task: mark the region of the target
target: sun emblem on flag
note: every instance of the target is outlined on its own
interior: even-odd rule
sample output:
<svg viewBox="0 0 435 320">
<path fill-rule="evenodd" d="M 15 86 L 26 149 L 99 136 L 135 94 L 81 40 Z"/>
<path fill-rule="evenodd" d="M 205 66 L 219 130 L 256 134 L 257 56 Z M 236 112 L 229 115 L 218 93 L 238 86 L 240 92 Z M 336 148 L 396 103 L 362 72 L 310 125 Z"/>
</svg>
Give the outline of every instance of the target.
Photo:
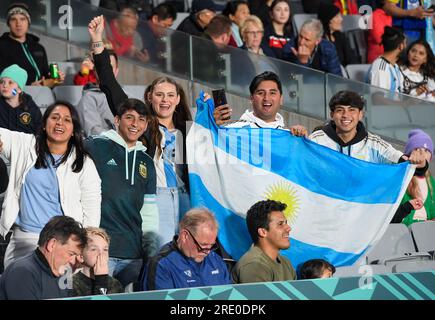
<svg viewBox="0 0 435 320">
<path fill-rule="evenodd" d="M 295 220 L 299 210 L 300 206 L 300 200 L 298 196 L 297 192 L 288 182 L 282 181 L 272 185 L 268 187 L 265 193 L 265 199 L 273 200 L 281 202 L 287 205 L 286 209 L 284 210 L 284 214 L 287 219 L 289 224 L 292 224 Z"/>
</svg>

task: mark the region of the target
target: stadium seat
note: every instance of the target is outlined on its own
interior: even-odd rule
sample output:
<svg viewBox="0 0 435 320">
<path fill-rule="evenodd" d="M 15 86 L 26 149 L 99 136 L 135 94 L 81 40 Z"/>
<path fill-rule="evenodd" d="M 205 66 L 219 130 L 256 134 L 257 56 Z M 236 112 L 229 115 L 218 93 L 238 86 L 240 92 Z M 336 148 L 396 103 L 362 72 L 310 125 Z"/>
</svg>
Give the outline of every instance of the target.
<svg viewBox="0 0 435 320">
<path fill-rule="evenodd" d="M 432 256 L 434 256 L 435 248 L 435 221 L 427 221 L 423 222 L 418 222 L 411 224 L 410 228 L 412 233 L 413 238 L 417 248 L 417 251 L 427 252 L 432 253 Z"/>
<path fill-rule="evenodd" d="M 66 86 L 62 85 L 54 88 L 53 91 L 56 98 L 56 100 L 62 100 L 70 103 L 74 106 L 77 106 L 82 96 L 83 86 Z"/>
<path fill-rule="evenodd" d="M 364 276 L 368 276 L 376 274 L 384 274 L 391 273 L 391 268 L 385 265 L 355 265 L 351 266 L 337 267 L 335 272 L 333 276 L 334 278 L 347 277 Z"/>
<path fill-rule="evenodd" d="M 343 18 L 343 32 L 349 31 L 352 30 L 363 29 L 360 27 L 366 28 L 367 26 L 367 22 L 362 15 L 344 15 Z"/>
<path fill-rule="evenodd" d="M 312 14 L 301 13 L 297 14 L 294 14 L 293 17 L 293 25 L 295 36 L 298 34 L 299 34 L 300 29 L 304 22 L 309 19 L 317 19 L 317 15 L 316 14 Z"/>
<path fill-rule="evenodd" d="M 35 102 L 39 107 L 41 111 L 43 115 L 48 106 L 55 102 L 55 97 L 52 91 L 49 87 L 41 86 L 25 86 L 24 91 L 26 93 L 32 96 L 32 97 Z"/>
<path fill-rule="evenodd" d="M 415 272 L 430 271 L 434 270 L 435 272 L 435 261 L 431 260 L 414 260 L 410 261 L 400 261 L 393 265 L 392 269 L 393 273 L 408 272 Z"/>
<path fill-rule="evenodd" d="M 416 252 L 411 235 L 406 225 L 402 224 L 390 224 L 382 237 L 375 246 L 370 249 L 367 254 L 367 259 L 369 264 L 380 264 L 391 265 L 402 260 L 431 260 L 431 255 L 426 252 Z"/>
<path fill-rule="evenodd" d="M 350 64 L 345 67 L 345 68 L 350 79 L 357 81 L 364 82 L 365 82 L 365 77 L 370 67 L 370 64 Z"/>
<path fill-rule="evenodd" d="M 142 101 L 144 101 L 144 94 L 146 87 L 147 86 L 141 85 L 127 85 L 123 86 L 123 89 L 129 98 L 133 98 L 138 99 Z"/>
</svg>

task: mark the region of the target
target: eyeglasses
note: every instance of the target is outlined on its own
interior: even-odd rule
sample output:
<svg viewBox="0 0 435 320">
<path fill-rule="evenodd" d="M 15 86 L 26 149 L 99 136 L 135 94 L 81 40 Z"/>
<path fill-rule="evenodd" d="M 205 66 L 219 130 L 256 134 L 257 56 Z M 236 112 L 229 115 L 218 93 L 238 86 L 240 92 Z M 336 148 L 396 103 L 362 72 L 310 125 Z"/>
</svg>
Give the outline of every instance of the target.
<svg viewBox="0 0 435 320">
<path fill-rule="evenodd" d="M 190 231 L 189 229 L 185 228 L 185 229 L 189 234 L 192 238 L 197 248 L 198 252 L 205 253 L 209 253 L 210 251 L 214 251 L 218 249 L 219 247 L 218 243 L 216 242 L 209 248 L 203 248 L 198 242 Z"/>
<path fill-rule="evenodd" d="M 244 32 L 248 35 L 253 35 L 254 37 L 254 35 L 258 36 L 262 36 L 264 32 L 265 31 L 246 31 Z"/>
</svg>

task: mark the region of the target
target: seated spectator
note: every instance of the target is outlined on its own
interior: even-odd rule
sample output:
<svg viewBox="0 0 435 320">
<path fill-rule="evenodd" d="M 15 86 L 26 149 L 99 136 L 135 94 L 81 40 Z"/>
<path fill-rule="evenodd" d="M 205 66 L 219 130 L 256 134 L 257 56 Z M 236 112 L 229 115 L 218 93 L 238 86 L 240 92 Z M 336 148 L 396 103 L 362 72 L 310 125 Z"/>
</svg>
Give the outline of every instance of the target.
<svg viewBox="0 0 435 320">
<path fill-rule="evenodd" d="M 49 69 L 46 51 L 43 46 L 39 43 L 39 38 L 33 35 L 28 33 L 29 27 L 31 20 L 29 9 L 25 4 L 19 3 L 15 3 L 8 6 L 6 20 L 10 31 L 3 34 L 0 38 L 0 71 L 13 64 L 17 64 L 27 72 L 28 76 L 26 85 L 40 85 L 47 86 L 51 88 L 63 82 L 65 75 L 61 70 L 59 73 L 60 79 L 51 79 Z"/>
<path fill-rule="evenodd" d="M 196 36 L 202 36 L 207 26 L 210 22 L 215 16 L 218 9 L 216 4 L 211 0 L 193 0 L 191 7 L 191 14 L 183 20 L 177 28 L 177 30 Z"/>
<path fill-rule="evenodd" d="M 240 32 L 243 42 L 242 49 L 246 49 L 250 52 L 261 55 L 267 55 L 264 53 L 271 49 L 267 46 L 263 46 L 262 40 L 264 32 L 263 24 L 259 18 L 253 15 L 251 15 L 245 19 L 240 28 Z M 269 56 L 274 53 L 269 52 Z"/>
<path fill-rule="evenodd" d="M 76 108 L 82 127 L 83 132 L 85 137 L 88 137 L 92 135 L 98 135 L 102 133 L 115 128 L 114 122 L 114 118 L 105 95 L 99 88 L 99 82 L 96 72 L 95 74 L 97 84 L 88 83 L 83 89 L 83 94 Z M 115 77 L 117 76 L 119 71 L 118 62 L 118 57 L 114 51 L 109 50 L 110 62 Z"/>
<path fill-rule="evenodd" d="M 300 269 L 300 280 L 309 279 L 327 278 L 331 278 L 335 272 L 335 267 L 327 261 L 322 259 L 310 259 L 312 260 L 305 261 L 302 265 Z"/>
<path fill-rule="evenodd" d="M 203 39 L 211 40 L 209 44 L 204 41 L 198 42 L 194 49 L 194 60 L 196 68 L 193 68 L 193 77 L 204 82 L 213 82 L 217 85 L 223 86 L 226 82 L 225 73 L 226 67 L 225 62 L 222 58 L 223 54 L 228 53 L 226 46 L 228 45 L 231 35 L 231 21 L 226 16 L 220 15 L 216 15 L 211 21 L 204 32 Z"/>
<path fill-rule="evenodd" d="M 166 34 L 166 29 L 171 27 L 177 15 L 177 10 L 170 4 L 166 3 L 162 3 L 152 9 L 151 14 L 146 23 L 140 25 L 138 31 L 142 38 L 143 43 L 142 52 L 149 57 L 148 62 L 154 65 L 158 65 L 161 67 L 165 67 L 166 40 L 163 38 Z"/>
<path fill-rule="evenodd" d="M 105 29 L 107 39 L 112 43 L 113 49 L 118 56 L 125 56 L 135 58 L 145 62 L 149 60 L 148 55 L 142 51 L 143 45 L 140 34 L 136 31 L 138 24 L 138 15 L 134 8 L 125 7 L 116 18 L 110 21 L 109 27 Z"/>
<path fill-rule="evenodd" d="M 73 296 L 103 295 L 124 292 L 124 288 L 119 281 L 108 275 L 109 271 L 109 251 L 110 239 L 107 233 L 102 228 L 86 227 L 87 241 L 83 249 L 83 266 L 82 270 L 73 276 Z"/>
<path fill-rule="evenodd" d="M 417 165 L 416 174 L 424 174 L 429 165 L 425 158 L 423 152 L 415 151 L 405 155 L 401 152 L 397 150 L 390 144 L 379 137 L 367 131 L 362 121 L 364 114 L 363 110 L 365 102 L 362 96 L 356 92 L 343 90 L 338 92 L 330 99 L 329 104 L 331 121 L 320 129 L 313 132 L 309 137 L 309 139 L 321 145 L 325 146 L 354 158 L 370 162 L 377 163 L 392 164 L 407 161 Z"/>
<path fill-rule="evenodd" d="M 286 209 L 287 205 L 273 200 L 258 201 L 248 211 L 246 217 L 246 224 L 253 243 L 249 251 L 244 254 L 237 263 L 233 272 L 233 278 L 236 283 L 245 283 L 296 280 L 296 274 L 290 261 L 285 257 L 280 254 L 280 250 L 288 249 L 290 246 L 290 240 L 289 236 L 291 229 L 283 212 Z"/>
<path fill-rule="evenodd" d="M 78 265 L 79 258 L 82 254 L 82 250 L 86 243 L 86 231 L 79 222 L 70 217 L 61 215 L 61 216 L 52 217 L 43 228 L 37 240 L 37 247 L 33 248 L 32 252 L 10 264 L 0 278 L 0 300 L 36 300 L 62 298 L 71 296 L 71 288 L 67 283 L 72 281 L 73 272 Z M 59 278 L 66 275 L 67 279 L 63 286 Z"/>
<path fill-rule="evenodd" d="M 367 63 L 371 64 L 376 59 L 384 53 L 384 49 L 382 43 L 382 36 L 384 32 L 386 26 L 392 27 L 392 18 L 383 8 L 386 0 L 376 0 L 376 8 L 371 16 L 371 20 L 370 24 L 371 28 L 368 28 L 367 41 Z"/>
<path fill-rule="evenodd" d="M 263 47 L 269 47 L 273 53 L 272 57 L 280 59 L 284 58 L 283 57 L 283 49 L 287 43 L 289 43 L 293 36 L 291 13 L 291 9 L 288 0 L 274 0 L 271 5 L 270 10 L 271 19 L 271 24 L 265 26 L 263 41 Z"/>
<path fill-rule="evenodd" d="M 30 95 L 24 93 L 24 87 L 27 80 L 27 72 L 16 64 L 15 64 L 4 69 L 0 76 L 0 126 L 9 130 L 35 134 L 41 125 L 42 114 L 39 108 L 35 103 Z"/>
<path fill-rule="evenodd" d="M 241 37 L 240 28 L 243 22 L 250 14 L 248 5 L 246 1 L 238 0 L 236 1 L 229 1 L 223 11 L 222 14 L 228 17 L 232 22 L 232 27 L 231 25 L 232 32 L 230 40 L 228 45 L 235 47 L 240 47 L 244 44 Z"/>
<path fill-rule="evenodd" d="M 429 101 L 435 102 L 435 57 L 429 44 L 423 39 L 414 42 L 409 46 L 406 53 L 405 60 L 401 63 L 400 68 L 404 81 L 402 87 L 402 92 L 422 99 L 426 99 Z"/>
<path fill-rule="evenodd" d="M 402 31 L 396 28 L 390 27 L 385 27 L 384 33 L 382 36 L 382 42 L 384 49 L 384 53 L 373 62 L 368 72 L 368 82 L 372 85 L 388 90 L 392 93 L 403 91 L 403 77 L 397 64 L 398 61 L 401 54 L 406 48 L 406 39 Z"/>
<path fill-rule="evenodd" d="M 232 110 L 228 104 L 220 106 L 216 106 L 213 114 L 215 120 L 218 125 L 224 125 L 227 127 L 240 127 L 263 128 L 267 128 L 284 129 L 284 117 L 278 113 L 283 103 L 282 85 L 278 75 L 272 72 L 267 71 L 258 75 L 253 78 L 249 87 L 253 111 L 247 110 L 245 112 L 238 121 L 232 123 L 230 122 Z M 295 125 L 290 128 L 291 133 L 300 137 L 306 135 L 307 131 L 303 126 Z"/>
<path fill-rule="evenodd" d="M 93 84 L 97 84 L 97 80 L 93 62 L 92 53 L 88 53 L 85 57 L 81 65 L 80 70 L 74 77 L 74 85 L 83 85 L 83 86 L 89 83 Z M 104 47 L 108 50 L 112 50 L 113 52 L 113 47 L 111 42 L 107 39 L 103 39 L 103 43 Z"/>
<path fill-rule="evenodd" d="M 322 38 L 323 34 L 323 28 L 321 22 L 316 19 L 309 19 L 303 23 L 298 36 L 298 44 L 291 40 L 283 49 L 283 59 L 298 64 L 322 71 L 342 76 L 340 61 L 335 46 L 329 41 Z"/>
<path fill-rule="evenodd" d="M 339 10 L 342 15 L 355 15 L 359 14 L 357 1 L 355 0 L 334 0 L 334 4 Z"/>
<path fill-rule="evenodd" d="M 435 181 L 428 169 L 425 173 L 417 172 L 413 177 L 402 200 L 402 204 L 391 223 L 398 223 L 402 222 L 408 226 L 415 222 L 431 220 L 435 220 L 435 196 L 434 192 L 435 188 Z M 430 136 L 419 128 L 409 131 L 408 140 L 405 147 L 405 154 L 409 155 L 415 152 L 421 152 L 429 163 L 430 162 L 434 153 L 433 142 Z"/>
<path fill-rule="evenodd" d="M 330 4 L 326 4 L 322 2 L 319 7 L 318 18 L 321 22 L 323 26 L 324 32 L 324 38 L 333 43 L 336 49 L 341 65 L 345 66 L 349 64 L 357 64 L 358 62 L 357 55 L 351 47 L 345 35 L 342 31 L 343 27 L 343 18 L 338 8 L 334 5 Z"/>
<path fill-rule="evenodd" d="M 273 1 L 274 0 L 248 0 L 249 6 L 250 11 L 251 15 L 254 15 L 260 18 L 264 26 L 271 25 L 272 21 L 270 13 L 270 8 Z M 310 0 L 308 1 L 312 1 L 314 0 Z"/>
<path fill-rule="evenodd" d="M 254 76 L 265 71 L 274 71 L 278 72 L 277 62 L 267 58 L 260 58 L 239 50 L 233 50 L 231 53 L 231 77 L 232 83 L 247 88 Z M 264 34 L 263 24 L 259 18 L 251 15 L 242 23 L 240 31 L 243 41 L 243 45 L 241 48 L 257 55 L 266 56 L 274 55 L 268 46 L 264 47 L 262 43 L 263 34 Z M 243 73 L 239 71 L 243 69 Z"/>
<path fill-rule="evenodd" d="M 3 143 L 0 152 L 10 163 L 10 178 L 3 205 L 3 210 L 0 220 L 0 233 L 4 238 L 12 229 L 12 235 L 6 250 L 4 261 L 5 267 L 13 261 L 35 250 L 39 235 L 45 224 L 54 216 L 69 216 L 82 223 L 86 226 L 98 226 L 100 222 L 101 192 L 101 182 L 94 163 L 83 146 L 81 129 L 77 114 L 73 106 L 65 102 L 56 102 L 48 107 L 42 118 L 42 124 L 36 136 L 0 128 L 0 139 Z"/>
<path fill-rule="evenodd" d="M 155 290 L 181 288 L 208 286 L 231 284 L 231 279 L 225 263 L 221 256 L 214 251 L 218 248 L 217 241 L 218 224 L 213 214 L 205 208 L 199 209 L 191 209 L 184 215 L 179 225 L 179 234 L 174 236 L 173 240 L 161 248 L 158 254 L 150 259 L 146 267 L 143 280 L 143 290 Z"/>
</svg>

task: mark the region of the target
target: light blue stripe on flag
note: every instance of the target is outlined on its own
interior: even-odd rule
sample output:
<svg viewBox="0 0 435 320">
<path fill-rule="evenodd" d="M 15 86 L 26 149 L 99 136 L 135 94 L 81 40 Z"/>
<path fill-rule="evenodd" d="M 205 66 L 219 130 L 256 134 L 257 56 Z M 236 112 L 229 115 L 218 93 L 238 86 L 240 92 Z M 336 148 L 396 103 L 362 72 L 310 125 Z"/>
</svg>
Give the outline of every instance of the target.
<svg viewBox="0 0 435 320">
<path fill-rule="evenodd" d="M 219 239 L 223 246 L 234 258 L 239 259 L 249 248 L 251 241 L 244 218 L 249 207 L 260 200 L 273 199 L 287 203 L 288 209 L 285 213 L 292 226 L 290 249 L 282 251 L 292 262 L 295 267 L 308 259 L 323 258 L 338 266 L 351 265 L 357 260 L 381 237 L 398 206 L 414 170 L 409 164 L 389 165 L 374 164 L 352 158 L 302 138 L 294 137 L 286 130 L 242 128 L 219 129 L 212 119 L 212 106 L 197 100 L 198 109 L 195 121 L 187 137 L 189 172 L 192 205 L 206 207 L 215 213 L 220 226 Z"/>
</svg>

